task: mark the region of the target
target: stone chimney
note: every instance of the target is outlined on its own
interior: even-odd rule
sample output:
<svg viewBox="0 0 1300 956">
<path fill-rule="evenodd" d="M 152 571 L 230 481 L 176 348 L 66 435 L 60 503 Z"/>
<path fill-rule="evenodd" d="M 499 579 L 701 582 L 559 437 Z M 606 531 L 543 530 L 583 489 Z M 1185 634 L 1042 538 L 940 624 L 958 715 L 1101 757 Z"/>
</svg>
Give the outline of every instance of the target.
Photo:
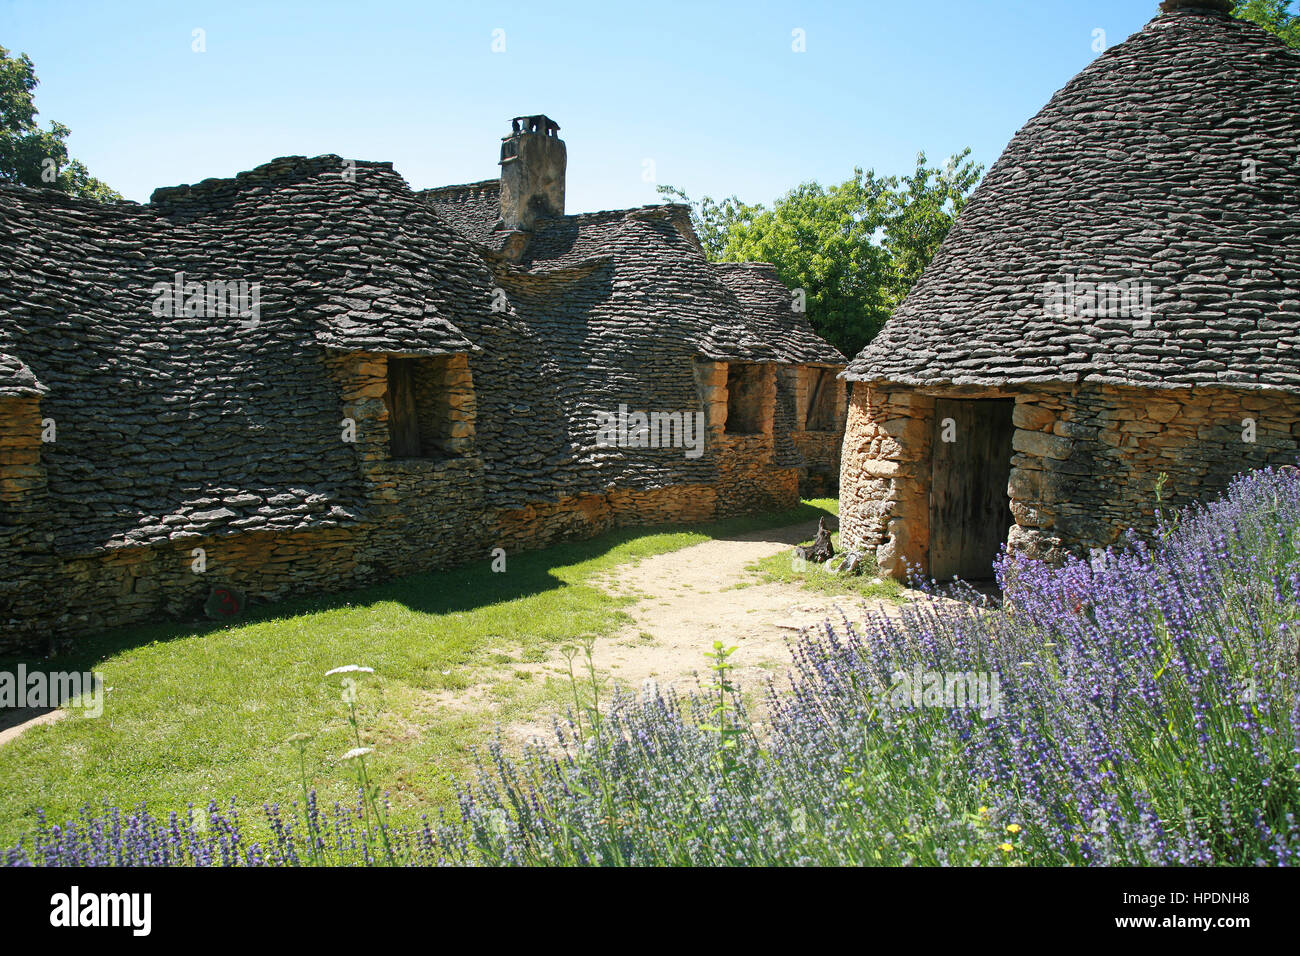
<svg viewBox="0 0 1300 956">
<path fill-rule="evenodd" d="M 501 150 L 500 201 L 501 216 L 508 230 L 530 230 L 536 219 L 545 216 L 560 216 L 564 213 L 565 179 L 567 156 L 565 144 L 558 136 L 559 125 L 544 115 L 512 118 L 512 134 L 503 138 Z"/>
</svg>

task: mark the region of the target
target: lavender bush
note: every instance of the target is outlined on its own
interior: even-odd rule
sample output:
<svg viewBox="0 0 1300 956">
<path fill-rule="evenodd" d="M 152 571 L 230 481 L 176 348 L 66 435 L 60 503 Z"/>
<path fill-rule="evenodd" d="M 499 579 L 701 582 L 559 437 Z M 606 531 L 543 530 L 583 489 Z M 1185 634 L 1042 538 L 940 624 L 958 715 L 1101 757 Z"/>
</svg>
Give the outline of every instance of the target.
<svg viewBox="0 0 1300 956">
<path fill-rule="evenodd" d="M 247 836 L 253 829 L 241 817 L 234 803 L 224 810 L 214 801 L 203 811 L 190 806 L 183 815 L 173 812 L 161 820 L 142 806 L 128 813 L 107 805 L 97 810 L 86 806 L 78 819 L 59 825 L 49 824 L 41 814 L 39 826 L 30 839 L 9 850 L 3 863 L 12 866 L 257 866 L 414 864 L 435 866 L 463 860 L 449 860 L 443 848 L 455 840 L 438 833 L 447 827 L 425 821 L 421 827 L 395 827 L 382 822 L 366 827 L 364 794 L 352 805 L 336 804 L 326 812 L 317 806 L 313 793 L 306 806 L 294 803 L 286 811 L 276 804 L 264 804 L 256 830 L 271 836 L 255 842 Z"/>
<path fill-rule="evenodd" d="M 970 591 L 935 596 L 858 627 L 845 619 L 798 638 L 789 686 L 768 686 L 761 726 L 751 719 L 729 676 L 728 649 L 715 647 L 712 684 L 695 695 L 616 693 L 604 708 L 595 705 L 596 680 L 548 747 L 530 746 L 518 760 L 493 745 L 460 799 L 460 822 L 391 827 L 363 793 L 356 806 L 321 814 L 309 792 L 290 814 L 265 807 L 272 840 L 246 844 L 236 812 L 210 807 L 205 826 L 105 808 L 61 827 L 46 825 L 8 854 L 9 863 L 255 864 L 340 863 L 663 864 L 1294 864 L 1300 857 L 1300 696 L 1296 636 L 1300 627 L 1300 476 L 1270 469 L 1238 478 L 1223 498 L 1164 520 L 1154 542 L 1132 538 L 1121 548 L 1054 569 L 1010 555 L 997 568 L 1006 600 L 997 608 Z M 969 703 L 907 686 L 911 673 L 994 677 L 995 699 Z"/>
</svg>

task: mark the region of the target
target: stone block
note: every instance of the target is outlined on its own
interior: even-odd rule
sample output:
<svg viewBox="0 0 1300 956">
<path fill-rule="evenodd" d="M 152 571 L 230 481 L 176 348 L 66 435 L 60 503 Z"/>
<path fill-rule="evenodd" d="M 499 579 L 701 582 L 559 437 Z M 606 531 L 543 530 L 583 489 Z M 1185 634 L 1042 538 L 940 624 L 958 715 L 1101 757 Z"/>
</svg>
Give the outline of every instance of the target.
<svg viewBox="0 0 1300 956">
<path fill-rule="evenodd" d="M 1012 422 L 1017 428 L 1029 431 L 1049 431 L 1058 418 L 1058 413 L 1039 405 L 1021 401 L 1017 401 L 1012 412 Z"/>
<path fill-rule="evenodd" d="M 1073 440 L 1059 436 L 1017 428 L 1013 435 L 1013 450 L 1044 459 L 1063 460 L 1069 457 L 1073 450 Z"/>
</svg>

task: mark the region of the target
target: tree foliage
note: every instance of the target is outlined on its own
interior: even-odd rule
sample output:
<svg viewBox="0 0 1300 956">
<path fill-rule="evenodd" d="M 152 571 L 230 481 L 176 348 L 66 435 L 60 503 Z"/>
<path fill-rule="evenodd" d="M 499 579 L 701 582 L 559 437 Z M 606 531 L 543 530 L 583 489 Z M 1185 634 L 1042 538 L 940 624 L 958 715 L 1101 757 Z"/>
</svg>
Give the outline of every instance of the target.
<svg viewBox="0 0 1300 956">
<path fill-rule="evenodd" d="M 814 181 L 802 184 L 779 198 L 771 207 L 747 204 L 733 196 L 718 202 L 707 196 L 696 202 L 675 186 L 659 187 L 660 195 L 690 204 L 695 225 L 707 256 L 713 261 L 764 261 L 773 263 L 784 282 L 805 292 L 808 317 L 814 329 L 848 356 L 855 355 L 876 334 L 919 277 L 939 247 L 979 181 L 983 168 L 970 161 L 968 148 L 940 168 L 928 167 L 924 152 L 918 155 L 914 172 L 903 177 L 881 176 L 855 167 L 853 178 L 827 188 Z"/>
<path fill-rule="evenodd" d="M 1234 16 L 1253 22 L 1269 32 L 1277 36 L 1293 48 L 1300 48 L 1300 14 L 1290 13 L 1291 0 L 1237 0 L 1234 10 Z"/>
<path fill-rule="evenodd" d="M 33 63 L 25 53 L 12 58 L 4 47 L 0 47 L 0 182 L 35 187 L 52 188 L 70 194 L 103 201 L 120 200 L 121 196 L 101 181 L 91 176 L 83 164 L 69 156 L 66 144 L 69 127 L 53 121 L 46 130 L 37 125 L 33 92 L 38 83 Z"/>
</svg>

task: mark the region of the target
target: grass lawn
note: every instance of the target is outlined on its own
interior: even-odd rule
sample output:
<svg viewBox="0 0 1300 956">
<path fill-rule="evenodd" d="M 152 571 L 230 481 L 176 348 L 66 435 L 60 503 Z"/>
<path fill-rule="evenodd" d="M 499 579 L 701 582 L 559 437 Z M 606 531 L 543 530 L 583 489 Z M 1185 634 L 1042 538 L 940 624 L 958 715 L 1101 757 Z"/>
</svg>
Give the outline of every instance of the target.
<svg viewBox="0 0 1300 956">
<path fill-rule="evenodd" d="M 79 641 L 74 653 L 40 663 L 41 669 L 99 671 L 108 690 L 102 718 L 72 717 L 33 728 L 0 749 L 0 847 L 8 847 L 33 827 L 38 807 L 57 822 L 74 815 L 86 802 L 130 807 L 145 802 L 155 814 L 237 797 L 243 815 L 251 818 L 262 801 L 287 803 L 301 793 L 298 749 L 286 739 L 299 732 L 314 735 L 306 745 L 307 777 L 326 803 L 355 796 L 354 769 L 340 758 L 352 745 L 339 677 L 324 677 L 330 668 L 352 663 L 375 668 L 360 679 L 358 702 L 372 779 L 390 791 L 397 822 L 454 802 L 454 784 L 472 765 L 469 747 L 489 741 L 495 727 L 542 708 L 561 711 L 572 697 L 567 680 L 516 669 L 515 664 L 541 661 L 554 646 L 612 633 L 628 618 L 619 608 L 634 599 L 613 597 L 592 584 L 591 577 L 614 566 L 727 535 L 816 519 L 835 504 L 820 499 L 785 512 L 674 529 L 624 529 L 593 539 L 511 556 L 505 573 L 492 573 L 489 559 L 461 569 L 417 575 L 361 590 L 256 609 L 239 625 L 192 623 L 130 628 Z M 455 691 L 489 681 L 488 699 L 479 706 L 455 706 Z"/>
<path fill-rule="evenodd" d="M 756 575 L 755 583 L 775 582 L 798 585 L 808 590 L 830 595 L 851 595 L 867 599 L 881 599 L 902 600 L 903 586 L 894 579 L 881 575 L 872 556 L 863 558 L 860 575 L 841 575 L 831 572 L 823 565 L 795 561 L 790 550 L 760 560 L 748 566 L 748 570 Z M 834 515 L 838 515 L 838 502 L 832 498 L 814 502 Z M 839 533 L 835 532 L 831 536 L 836 555 L 831 564 L 837 563 L 841 555 Z M 812 538 L 800 543 L 808 546 L 813 542 Z M 744 582 L 736 587 L 748 586 Z"/>
</svg>

